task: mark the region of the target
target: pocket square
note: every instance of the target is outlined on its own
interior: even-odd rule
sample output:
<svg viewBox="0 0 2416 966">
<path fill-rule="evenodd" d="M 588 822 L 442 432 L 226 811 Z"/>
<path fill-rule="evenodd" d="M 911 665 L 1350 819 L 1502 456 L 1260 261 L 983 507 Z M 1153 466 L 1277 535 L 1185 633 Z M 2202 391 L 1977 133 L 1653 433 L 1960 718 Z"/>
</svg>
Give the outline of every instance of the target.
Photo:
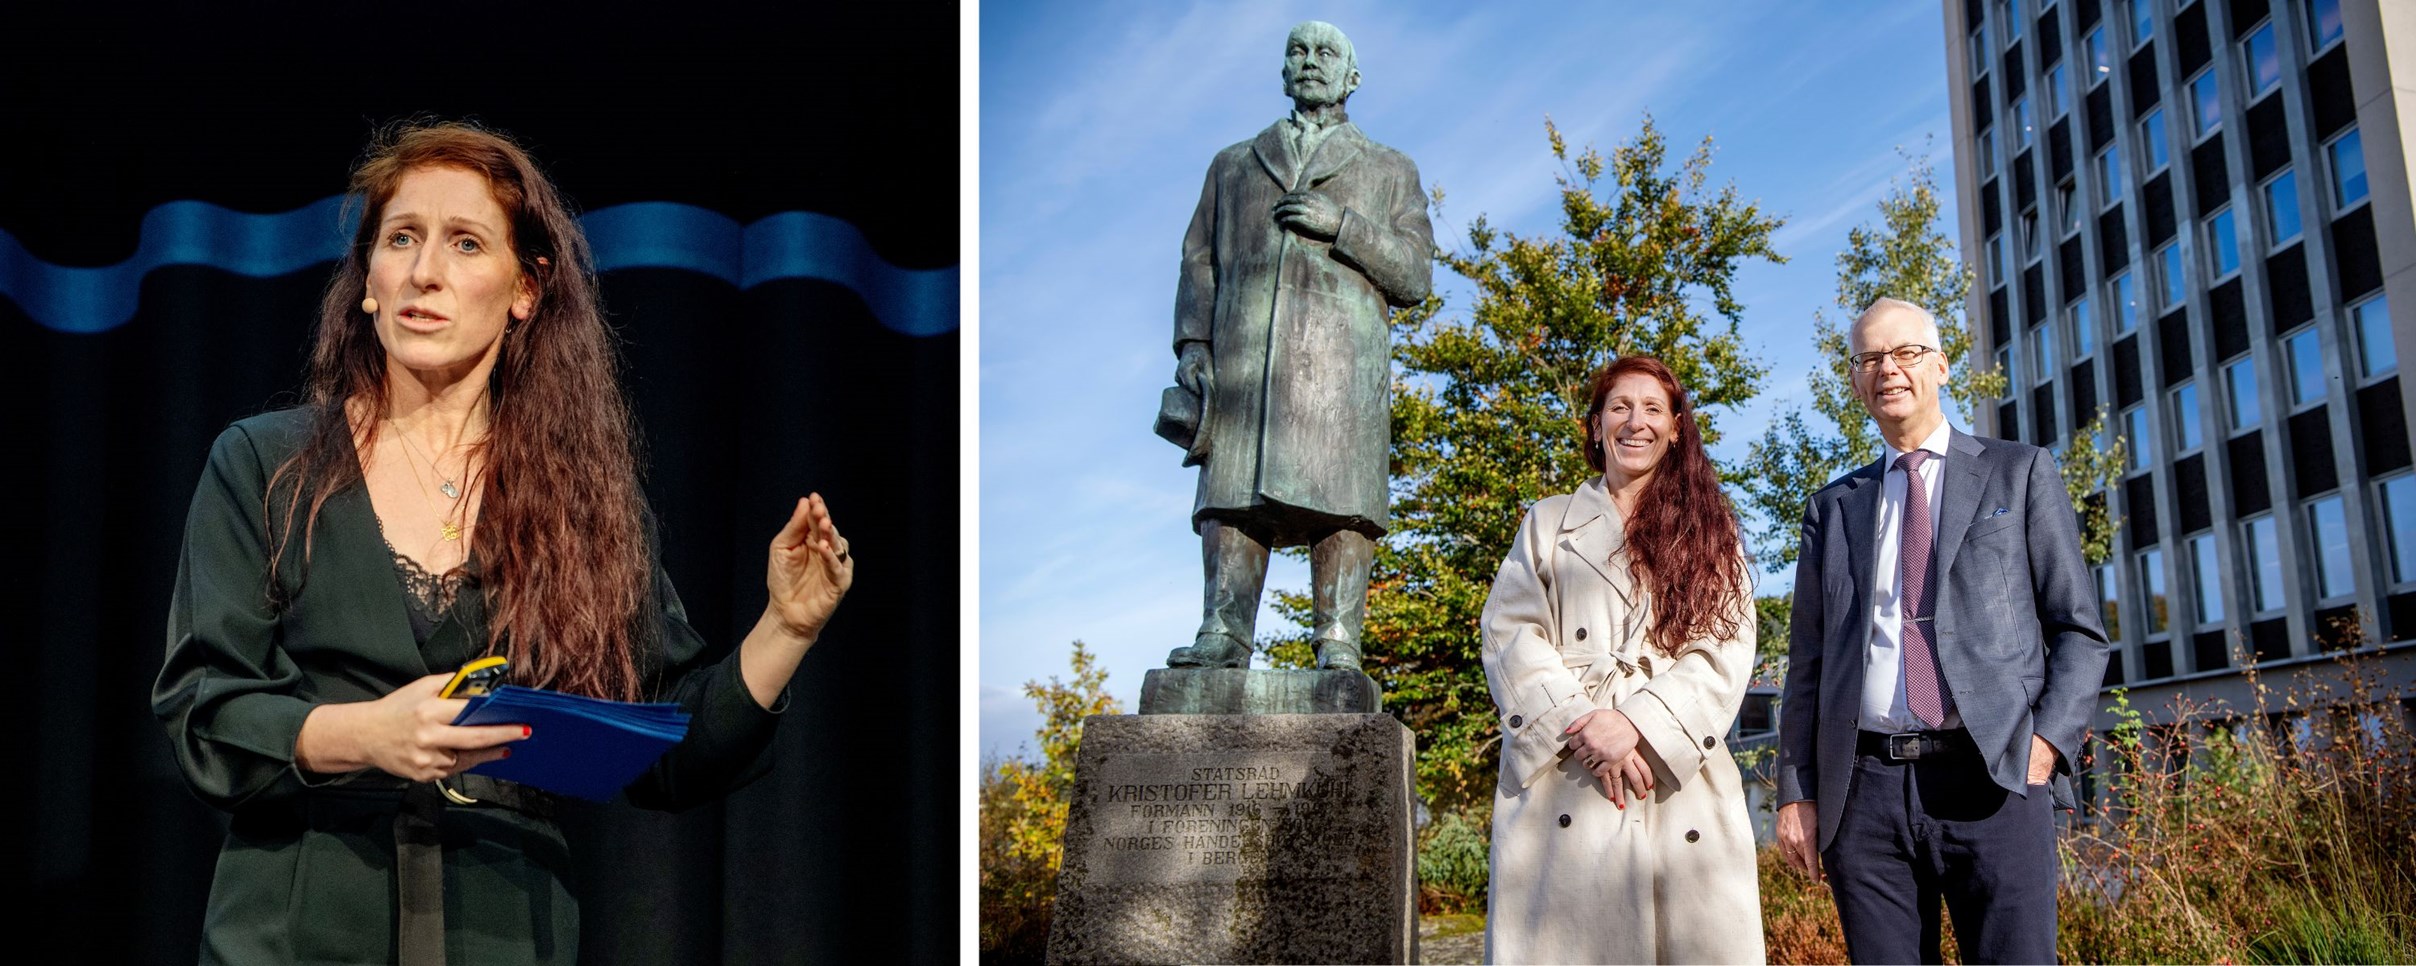
<svg viewBox="0 0 2416 966">
<path fill-rule="evenodd" d="M 2005 515 L 2010 512 L 2009 507 L 2001 506 L 1993 511 L 1990 515 L 1992 517 Z"/>
</svg>

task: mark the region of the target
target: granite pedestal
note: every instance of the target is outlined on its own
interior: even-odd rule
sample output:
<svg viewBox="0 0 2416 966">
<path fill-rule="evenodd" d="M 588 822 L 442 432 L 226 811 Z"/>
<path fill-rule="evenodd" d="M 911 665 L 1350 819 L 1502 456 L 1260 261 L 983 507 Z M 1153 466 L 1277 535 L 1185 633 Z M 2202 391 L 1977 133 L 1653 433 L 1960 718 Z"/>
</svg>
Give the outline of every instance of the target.
<svg viewBox="0 0 2416 966">
<path fill-rule="evenodd" d="M 1371 714 L 1381 711 L 1381 689 L 1363 671 L 1342 669 L 1292 670 L 1253 670 L 1233 668 L 1162 668 L 1145 672 L 1139 707 L 1140 714 Z"/>
<path fill-rule="evenodd" d="M 1064 839 L 1064 856 L 1048 947 L 1051 963 L 1409 963 L 1416 958 L 1416 895 L 1412 817 L 1414 738 L 1396 719 L 1382 714 L 1153 714 L 1086 718 Z"/>
</svg>

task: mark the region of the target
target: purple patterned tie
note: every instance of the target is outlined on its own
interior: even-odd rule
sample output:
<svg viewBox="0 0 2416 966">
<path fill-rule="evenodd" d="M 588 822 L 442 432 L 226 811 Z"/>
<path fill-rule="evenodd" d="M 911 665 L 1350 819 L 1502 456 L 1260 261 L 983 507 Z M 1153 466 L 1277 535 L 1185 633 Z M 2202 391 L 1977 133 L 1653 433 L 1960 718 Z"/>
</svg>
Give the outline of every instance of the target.
<svg viewBox="0 0 2416 966">
<path fill-rule="evenodd" d="M 1944 685 L 1930 635 L 1928 580 L 1932 563 L 1933 529 L 1926 486 L 1918 468 L 1933 455 L 1923 449 L 1902 455 L 1897 464 L 1906 474 L 1906 498 L 1900 533 L 1899 584 L 1903 670 L 1908 706 L 1919 719 L 1935 730 L 1945 721 Z"/>
</svg>

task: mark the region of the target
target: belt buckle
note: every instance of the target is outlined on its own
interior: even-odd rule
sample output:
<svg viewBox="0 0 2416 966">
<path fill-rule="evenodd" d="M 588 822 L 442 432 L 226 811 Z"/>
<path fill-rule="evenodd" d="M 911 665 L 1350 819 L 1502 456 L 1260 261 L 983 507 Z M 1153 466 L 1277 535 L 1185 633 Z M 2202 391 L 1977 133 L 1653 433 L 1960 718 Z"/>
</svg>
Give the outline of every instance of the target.
<svg viewBox="0 0 2416 966">
<path fill-rule="evenodd" d="M 435 783 L 445 798 L 455 804 L 462 805 L 473 805 L 479 803 L 479 799 L 468 796 L 452 787 L 449 779 L 440 778 Z"/>
<path fill-rule="evenodd" d="M 1886 738 L 1886 746 L 1888 757 L 1892 760 L 1905 761 L 1918 760 L 1923 754 L 1926 736 L 1917 732 L 1889 734 Z"/>
</svg>

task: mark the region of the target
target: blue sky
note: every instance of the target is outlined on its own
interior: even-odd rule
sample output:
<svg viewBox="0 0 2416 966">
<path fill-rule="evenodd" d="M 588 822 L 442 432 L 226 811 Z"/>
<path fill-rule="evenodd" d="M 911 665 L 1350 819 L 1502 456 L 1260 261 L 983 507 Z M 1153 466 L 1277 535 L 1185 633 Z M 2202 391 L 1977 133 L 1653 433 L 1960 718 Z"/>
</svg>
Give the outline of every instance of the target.
<svg viewBox="0 0 2416 966">
<path fill-rule="evenodd" d="M 1349 114 L 1372 138 L 1405 151 L 1448 197 L 1435 227 L 1437 243 L 1461 248 L 1475 215 L 1519 235 L 1555 232 L 1559 207 L 1542 123 L 1549 115 L 1572 145 L 1610 149 L 1633 135 L 1648 110 L 1676 150 L 1714 138 L 1713 176 L 1788 221 L 1775 240 L 1788 265 L 1751 264 L 1738 275 L 1745 341 L 1772 372 L 1761 396 L 1720 420 L 1726 438 L 1713 456 L 1734 459 L 1781 411 L 1806 404 L 1811 320 L 1834 301 L 1834 259 L 1851 227 L 1876 221 L 1876 202 L 1908 167 L 1902 151 L 1932 156 L 1955 237 L 1945 27 L 1935 1 L 1507 4 L 1270 2 L 984 4 L 980 25 L 980 383 L 979 742 L 984 755 L 1028 747 L 1040 719 L 1020 690 L 1025 681 L 1065 675 L 1072 640 L 1083 639 L 1109 672 L 1108 687 L 1133 709 L 1143 674 L 1192 637 L 1200 614 L 1200 545 L 1187 524 L 1197 473 L 1179 466 L 1180 452 L 1149 431 L 1160 391 L 1172 381 L 1172 304 L 1180 242 L 1211 156 L 1284 115 L 1279 68 L 1288 27 L 1309 18 L 1332 21 L 1353 39 L 1363 80 Z M 1447 313 L 1466 316 L 1468 287 L 1438 267 Z M 1278 558 L 1268 586 L 1304 588 L 1306 564 Z"/>
</svg>

